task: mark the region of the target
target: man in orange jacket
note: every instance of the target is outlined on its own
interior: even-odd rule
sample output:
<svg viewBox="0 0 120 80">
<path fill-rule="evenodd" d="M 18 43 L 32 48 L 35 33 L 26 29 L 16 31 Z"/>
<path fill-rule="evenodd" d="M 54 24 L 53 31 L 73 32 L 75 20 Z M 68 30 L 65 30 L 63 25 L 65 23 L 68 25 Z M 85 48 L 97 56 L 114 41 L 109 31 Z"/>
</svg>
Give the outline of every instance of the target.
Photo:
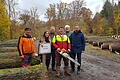
<svg viewBox="0 0 120 80">
<path fill-rule="evenodd" d="M 34 40 L 31 35 L 31 28 L 25 28 L 25 33 L 21 36 L 19 38 L 18 44 L 18 48 L 19 54 L 22 59 L 21 64 L 23 67 L 30 66 L 31 65 L 32 57 L 33 53 L 35 53 L 35 49 Z"/>
<path fill-rule="evenodd" d="M 60 27 L 59 30 L 59 34 L 55 36 L 54 37 L 52 41 L 52 45 L 56 48 L 57 52 L 56 53 L 56 72 L 57 72 L 56 76 L 59 77 L 60 76 L 60 72 L 61 60 L 63 58 L 65 68 L 64 66 L 64 69 L 65 75 L 69 75 L 70 76 L 71 75 L 68 70 L 69 70 L 68 65 L 68 59 L 59 54 L 60 51 L 64 49 L 64 50 L 69 51 L 70 51 L 70 43 L 69 36 L 68 38 L 66 34 L 65 36 L 64 28 L 62 27 Z"/>
</svg>

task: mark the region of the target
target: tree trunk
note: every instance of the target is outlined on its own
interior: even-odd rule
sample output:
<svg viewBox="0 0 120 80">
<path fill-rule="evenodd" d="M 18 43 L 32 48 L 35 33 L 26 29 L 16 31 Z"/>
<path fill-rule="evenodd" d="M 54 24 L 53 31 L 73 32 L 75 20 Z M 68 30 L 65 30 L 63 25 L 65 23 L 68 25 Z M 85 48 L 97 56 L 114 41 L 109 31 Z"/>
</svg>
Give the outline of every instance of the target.
<svg viewBox="0 0 120 80">
<path fill-rule="evenodd" d="M 98 46 L 101 47 L 101 45 L 104 43 L 102 42 L 98 42 Z"/>
<path fill-rule="evenodd" d="M 109 49 L 109 43 L 103 43 L 101 46 L 102 51 L 104 49 Z"/>
<path fill-rule="evenodd" d="M 98 46 L 98 43 L 97 42 L 93 42 L 92 45 L 94 46 Z"/>
<path fill-rule="evenodd" d="M 120 52 L 120 43 L 113 43 L 109 45 L 109 50 L 113 52 L 118 51 L 116 52 Z"/>
</svg>

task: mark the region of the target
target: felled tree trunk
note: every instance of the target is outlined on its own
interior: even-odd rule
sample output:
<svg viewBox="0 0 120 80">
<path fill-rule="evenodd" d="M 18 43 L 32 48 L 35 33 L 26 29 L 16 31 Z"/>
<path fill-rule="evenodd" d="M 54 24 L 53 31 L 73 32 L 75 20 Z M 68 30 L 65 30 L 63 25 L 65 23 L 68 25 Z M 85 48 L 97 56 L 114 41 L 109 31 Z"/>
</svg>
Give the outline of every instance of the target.
<svg viewBox="0 0 120 80">
<path fill-rule="evenodd" d="M 103 43 L 101 46 L 102 51 L 104 49 L 109 49 L 109 43 Z"/>
<path fill-rule="evenodd" d="M 92 45 L 93 41 L 88 41 L 88 43 Z"/>
<path fill-rule="evenodd" d="M 98 46 L 101 47 L 101 45 L 104 43 L 102 42 L 98 42 Z"/>
<path fill-rule="evenodd" d="M 94 46 L 98 46 L 98 43 L 97 42 L 93 42 L 92 45 Z"/>
<path fill-rule="evenodd" d="M 109 50 L 113 52 L 116 52 L 114 51 L 119 52 L 120 52 L 120 43 L 113 43 L 109 45 Z"/>
</svg>

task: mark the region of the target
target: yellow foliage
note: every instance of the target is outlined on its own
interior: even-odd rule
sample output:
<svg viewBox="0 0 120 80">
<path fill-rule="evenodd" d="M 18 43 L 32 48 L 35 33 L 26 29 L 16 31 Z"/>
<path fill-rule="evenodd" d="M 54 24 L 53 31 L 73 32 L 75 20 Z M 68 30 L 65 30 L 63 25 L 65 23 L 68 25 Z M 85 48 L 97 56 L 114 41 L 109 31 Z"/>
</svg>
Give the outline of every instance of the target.
<svg viewBox="0 0 120 80">
<path fill-rule="evenodd" d="M 110 27 L 108 31 L 109 36 L 110 35 L 113 35 L 113 28 Z"/>
<path fill-rule="evenodd" d="M 11 24 L 9 18 L 6 14 L 6 10 L 5 6 L 3 2 L 4 2 L 4 0 L 0 0 L 0 39 L 2 40 L 10 38 L 9 37 L 9 27 L 7 27 Z"/>
<path fill-rule="evenodd" d="M 2 1 L 3 0 L 0 0 L 0 26 L 6 26 L 10 25 L 10 21 L 8 16 L 6 15 L 6 11 L 5 6 Z"/>
</svg>

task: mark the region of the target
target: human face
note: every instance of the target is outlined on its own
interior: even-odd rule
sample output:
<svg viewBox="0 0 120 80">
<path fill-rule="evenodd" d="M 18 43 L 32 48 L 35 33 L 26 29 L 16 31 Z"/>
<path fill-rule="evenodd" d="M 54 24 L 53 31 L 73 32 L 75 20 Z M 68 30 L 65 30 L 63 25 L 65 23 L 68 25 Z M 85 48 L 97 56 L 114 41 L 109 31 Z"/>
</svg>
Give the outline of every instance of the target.
<svg viewBox="0 0 120 80">
<path fill-rule="evenodd" d="M 80 27 L 79 26 L 75 26 L 74 29 L 74 31 L 79 31 L 80 29 Z"/>
<path fill-rule="evenodd" d="M 49 37 L 49 32 L 46 32 L 45 35 L 45 37 Z"/>
<path fill-rule="evenodd" d="M 53 28 L 50 28 L 50 32 L 53 33 L 55 32 L 55 28 L 51 27 Z"/>
<path fill-rule="evenodd" d="M 65 29 L 66 31 L 70 31 L 70 27 L 66 27 Z"/>
<path fill-rule="evenodd" d="M 31 35 L 31 30 L 27 30 L 26 29 L 25 34 L 30 35 Z"/>
<path fill-rule="evenodd" d="M 59 31 L 59 32 L 62 36 L 64 33 L 64 28 L 60 28 Z"/>
</svg>

